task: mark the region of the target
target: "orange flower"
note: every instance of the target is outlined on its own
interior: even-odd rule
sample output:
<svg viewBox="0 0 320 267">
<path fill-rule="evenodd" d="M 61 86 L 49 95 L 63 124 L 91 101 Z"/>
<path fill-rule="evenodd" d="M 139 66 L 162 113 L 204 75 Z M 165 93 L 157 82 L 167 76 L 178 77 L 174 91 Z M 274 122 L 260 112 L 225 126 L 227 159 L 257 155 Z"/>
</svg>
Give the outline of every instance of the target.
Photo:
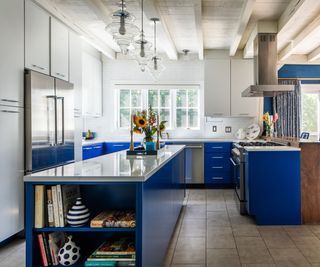
<svg viewBox="0 0 320 267">
<path fill-rule="evenodd" d="M 139 128 L 145 128 L 147 125 L 147 120 L 143 117 L 135 116 L 134 121 L 135 125 Z"/>
</svg>

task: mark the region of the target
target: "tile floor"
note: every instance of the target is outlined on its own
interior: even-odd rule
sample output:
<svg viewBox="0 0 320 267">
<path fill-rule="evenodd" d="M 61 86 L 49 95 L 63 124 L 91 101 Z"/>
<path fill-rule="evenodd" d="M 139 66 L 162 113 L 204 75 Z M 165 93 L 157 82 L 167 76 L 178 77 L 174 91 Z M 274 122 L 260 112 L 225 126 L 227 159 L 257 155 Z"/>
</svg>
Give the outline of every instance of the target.
<svg viewBox="0 0 320 267">
<path fill-rule="evenodd" d="M 235 266 L 252 267 L 267 267 L 271 266 L 288 267 L 305 267 L 309 266 L 320 267 L 320 225 L 306 226 L 256 226 L 253 220 L 248 217 L 239 215 L 233 190 L 214 190 L 189 190 L 185 207 L 182 212 L 170 245 L 163 267 L 231 267 Z M 25 251 L 25 245 L 23 240 L 17 240 L 0 249 L 0 267 L 24 267 Z"/>
<path fill-rule="evenodd" d="M 214 190 L 188 190 L 187 204 L 180 217 L 165 260 L 164 267 L 231 267 L 235 266 L 252 267 L 267 267 L 271 266 L 288 267 L 292 266 L 299 267 L 315 266 L 320 267 L 320 225 L 306 226 L 256 226 L 254 221 L 248 217 L 240 215 L 233 190 Z"/>
</svg>

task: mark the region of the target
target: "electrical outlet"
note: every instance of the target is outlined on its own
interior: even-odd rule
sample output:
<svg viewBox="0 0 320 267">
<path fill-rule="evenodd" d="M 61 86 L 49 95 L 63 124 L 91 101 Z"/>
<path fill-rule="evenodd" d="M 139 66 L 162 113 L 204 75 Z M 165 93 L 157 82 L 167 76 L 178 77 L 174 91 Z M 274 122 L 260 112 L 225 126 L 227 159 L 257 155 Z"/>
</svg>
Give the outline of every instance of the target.
<svg viewBox="0 0 320 267">
<path fill-rule="evenodd" d="M 230 126 L 226 126 L 225 129 L 225 133 L 231 133 L 232 131 L 232 127 Z"/>
<path fill-rule="evenodd" d="M 212 132 L 217 132 L 217 126 L 212 126 Z"/>
</svg>

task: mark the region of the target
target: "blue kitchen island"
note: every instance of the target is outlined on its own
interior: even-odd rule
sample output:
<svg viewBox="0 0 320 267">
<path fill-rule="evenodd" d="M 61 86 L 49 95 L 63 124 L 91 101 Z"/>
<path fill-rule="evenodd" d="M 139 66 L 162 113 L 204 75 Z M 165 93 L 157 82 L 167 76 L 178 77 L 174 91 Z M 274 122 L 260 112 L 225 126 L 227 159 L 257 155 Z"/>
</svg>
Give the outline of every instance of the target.
<svg viewBox="0 0 320 267">
<path fill-rule="evenodd" d="M 107 239 L 114 236 L 131 236 L 135 238 L 136 254 L 136 266 L 151 267 L 161 267 L 166 253 L 168 246 L 182 207 L 185 194 L 184 157 L 184 145 L 172 145 L 161 149 L 159 156 L 146 156 L 137 158 L 127 157 L 126 152 L 123 151 L 55 168 L 25 176 L 26 194 L 26 267 L 42 266 L 41 257 L 37 236 L 42 233 L 63 232 L 72 235 L 81 249 L 81 260 L 73 266 L 85 266 L 85 259 Z M 66 227 L 48 227 L 34 228 L 35 198 L 35 185 L 42 185 L 49 186 L 58 184 L 62 185 L 69 184 L 79 184 L 83 203 L 89 208 L 92 218 L 104 210 L 134 210 L 136 214 L 136 228 L 91 228 L 89 224 L 80 228 Z"/>
</svg>

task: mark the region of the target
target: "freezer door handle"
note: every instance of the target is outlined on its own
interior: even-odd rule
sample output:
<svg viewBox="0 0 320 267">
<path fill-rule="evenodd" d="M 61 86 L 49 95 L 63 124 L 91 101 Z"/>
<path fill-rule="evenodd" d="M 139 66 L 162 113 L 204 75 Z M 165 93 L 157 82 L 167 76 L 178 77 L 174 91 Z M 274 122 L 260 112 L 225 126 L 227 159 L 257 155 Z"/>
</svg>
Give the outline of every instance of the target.
<svg viewBox="0 0 320 267">
<path fill-rule="evenodd" d="M 65 142 L 65 126 L 64 107 L 64 97 L 56 97 L 57 101 L 57 145 L 63 145 Z"/>
<path fill-rule="evenodd" d="M 55 96 L 49 95 L 51 96 L 47 96 L 47 137 L 48 145 L 51 146 L 55 146 L 57 142 L 56 137 L 56 101 Z"/>
</svg>

